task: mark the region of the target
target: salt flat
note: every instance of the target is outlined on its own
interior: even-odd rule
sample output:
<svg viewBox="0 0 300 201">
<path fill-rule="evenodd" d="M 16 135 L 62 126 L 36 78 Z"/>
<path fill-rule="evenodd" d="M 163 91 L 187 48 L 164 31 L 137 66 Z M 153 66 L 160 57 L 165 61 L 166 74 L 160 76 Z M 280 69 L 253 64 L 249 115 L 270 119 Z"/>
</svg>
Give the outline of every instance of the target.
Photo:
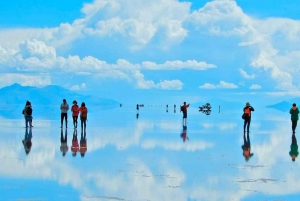
<svg viewBox="0 0 300 201">
<path fill-rule="evenodd" d="M 241 111 L 214 111 L 209 116 L 198 112 L 197 108 L 189 108 L 187 127 L 183 129 L 182 122 L 182 114 L 170 107 L 167 113 L 164 105 L 141 107 L 137 118 L 135 107 L 124 107 L 101 111 L 93 111 L 88 119 L 86 134 L 86 145 L 87 149 L 83 158 L 79 152 L 74 157 L 71 150 L 74 131 L 69 117 L 69 128 L 61 130 L 59 117 L 55 120 L 44 120 L 34 119 L 30 151 L 27 155 L 23 143 L 26 133 L 23 119 L 2 119 L 0 123 L 2 130 L 1 134 L 0 200 L 130 200 L 134 201 L 159 200 L 189 200 L 299 200 L 300 188 L 298 184 L 299 172 L 299 158 L 293 162 L 290 155 L 292 139 L 291 126 L 289 114 L 270 109 L 257 107 L 253 115 L 249 136 L 252 156 L 248 160 L 244 157 L 242 148 L 244 144 Z M 64 157 L 61 151 L 61 133 L 67 136 L 68 150 Z M 79 146 L 84 135 L 78 127 L 77 132 L 77 138 Z"/>
</svg>

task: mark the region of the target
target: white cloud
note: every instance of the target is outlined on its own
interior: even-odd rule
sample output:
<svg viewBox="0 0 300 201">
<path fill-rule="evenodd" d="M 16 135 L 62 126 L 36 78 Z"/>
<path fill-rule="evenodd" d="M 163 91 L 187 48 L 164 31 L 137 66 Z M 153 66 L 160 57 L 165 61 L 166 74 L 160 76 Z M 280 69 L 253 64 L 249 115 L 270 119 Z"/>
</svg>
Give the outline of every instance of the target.
<svg viewBox="0 0 300 201">
<path fill-rule="evenodd" d="M 70 56 L 66 58 L 57 55 L 54 47 L 47 46 L 44 42 L 36 40 L 26 40 L 25 42 L 20 44 L 20 51 L 10 52 L 3 48 L 0 49 L 0 65 L 8 66 L 18 71 L 39 72 L 46 72 L 53 73 L 62 72 L 83 75 L 91 75 L 99 77 L 104 77 L 116 79 L 120 79 L 135 83 L 135 87 L 142 89 L 149 89 L 153 88 L 167 90 L 181 90 L 184 84 L 179 80 L 165 80 L 155 83 L 151 80 L 145 80 L 141 70 L 179 70 L 183 69 L 200 70 L 204 70 L 217 67 L 216 66 L 202 61 L 200 62 L 194 60 L 182 61 L 177 60 L 175 61 L 167 61 L 162 64 L 146 61 L 139 64 L 133 64 L 124 59 L 117 60 L 116 64 L 110 64 L 91 56 L 88 56 L 81 59 L 79 56 Z M 81 86 L 73 86 L 71 90 L 79 90 Z"/>
<path fill-rule="evenodd" d="M 70 90 L 77 91 L 82 90 L 86 88 L 86 84 L 84 83 L 80 84 L 82 85 L 75 85 L 70 88 Z"/>
<path fill-rule="evenodd" d="M 155 62 L 151 62 L 147 61 L 146 62 L 142 62 L 142 69 L 157 70 L 179 70 L 183 69 L 200 70 L 204 70 L 212 68 L 216 68 L 217 67 L 213 64 L 209 64 L 203 61 L 199 62 L 195 60 L 188 60 L 185 62 L 178 60 L 174 61 L 168 61 L 162 64 L 156 64 Z"/>
<path fill-rule="evenodd" d="M 0 88 L 6 86 L 11 85 L 17 82 L 18 83 L 24 86 L 43 86 L 50 85 L 51 83 L 51 79 L 49 75 L 33 75 L 23 74 L 5 73 L 1 73 L 0 76 Z"/>
<path fill-rule="evenodd" d="M 223 81 L 219 81 L 221 82 L 217 85 L 212 84 L 208 83 L 203 84 L 205 85 L 199 86 L 199 88 L 204 89 L 233 89 L 238 88 L 238 86 L 232 83 L 230 83 Z"/>
<path fill-rule="evenodd" d="M 248 79 L 254 79 L 256 76 L 254 74 L 250 75 L 242 69 L 239 69 L 240 74 L 245 78 Z"/>
<path fill-rule="evenodd" d="M 260 85 L 256 84 L 252 84 L 249 89 L 261 89 L 262 87 Z"/>
<path fill-rule="evenodd" d="M 166 80 L 162 81 L 156 84 L 156 88 L 160 89 L 171 90 L 181 90 L 183 86 L 183 83 L 179 80 Z"/>
<path fill-rule="evenodd" d="M 199 88 L 204 89 L 216 89 L 217 87 L 215 85 L 207 83 L 203 84 L 205 85 L 199 86 Z"/>
<path fill-rule="evenodd" d="M 22 56 L 23 59 L 32 58 L 30 57 L 41 59 L 39 60 L 50 59 L 55 59 L 56 57 L 56 52 L 55 48 L 47 46 L 46 45 L 45 43 L 41 41 L 38 41 L 35 39 L 31 40 L 26 40 L 24 43 L 20 43 L 19 48 L 19 52 Z"/>
</svg>

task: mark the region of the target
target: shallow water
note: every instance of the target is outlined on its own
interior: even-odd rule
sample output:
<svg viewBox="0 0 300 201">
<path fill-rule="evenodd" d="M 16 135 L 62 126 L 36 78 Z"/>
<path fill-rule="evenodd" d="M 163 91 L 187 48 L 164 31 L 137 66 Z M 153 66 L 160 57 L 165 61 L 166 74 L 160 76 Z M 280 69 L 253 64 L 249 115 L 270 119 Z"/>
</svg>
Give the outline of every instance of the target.
<svg viewBox="0 0 300 201">
<path fill-rule="evenodd" d="M 60 130 L 60 120 L 42 120 L 34 119 L 31 140 L 32 144 L 28 154 L 25 153 L 25 147 L 22 142 L 25 138 L 26 132 L 23 119 L 16 120 L 2 119 L 0 125 L 2 129 L 1 136 L 1 147 L 0 156 L 2 160 L 0 168 L 0 200 L 132 200 L 136 201 L 153 200 L 260 200 L 298 200 L 300 193 L 300 188 L 298 184 L 299 172 L 299 163 L 298 158 L 293 163 L 289 154 L 292 141 L 291 124 L 288 114 L 265 108 L 254 111 L 252 119 L 249 138 L 253 156 L 247 161 L 244 156 L 242 147 L 244 144 L 242 128 L 243 124 L 240 111 L 213 112 L 209 116 L 198 112 L 196 108 L 189 108 L 187 127 L 183 129 L 182 122 L 182 114 L 178 111 L 171 109 L 167 112 L 163 106 L 140 108 L 138 119 L 135 110 L 124 107 L 106 111 L 92 112 L 87 123 L 86 138 L 86 144 L 87 150 L 82 158 L 79 152 L 73 157 L 71 149 L 74 131 L 69 118 L 69 128 Z M 64 157 L 61 151 L 61 132 L 67 135 L 68 150 Z M 84 135 L 78 127 L 77 132 L 78 144 Z"/>
</svg>

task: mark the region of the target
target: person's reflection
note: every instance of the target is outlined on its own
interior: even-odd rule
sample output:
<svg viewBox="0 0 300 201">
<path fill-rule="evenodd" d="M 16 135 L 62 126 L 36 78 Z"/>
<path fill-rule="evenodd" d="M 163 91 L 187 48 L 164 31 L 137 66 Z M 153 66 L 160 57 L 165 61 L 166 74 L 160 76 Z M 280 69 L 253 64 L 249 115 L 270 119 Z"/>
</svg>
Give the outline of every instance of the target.
<svg viewBox="0 0 300 201">
<path fill-rule="evenodd" d="M 67 129 L 65 129 L 65 135 L 63 135 L 63 130 L 61 127 L 61 142 L 60 151 L 62 152 L 62 156 L 65 156 L 68 150 L 67 139 Z"/>
<path fill-rule="evenodd" d="M 187 126 L 183 126 L 183 130 L 181 134 L 182 135 L 180 135 L 183 140 L 184 143 L 185 141 L 190 139 L 188 137 L 187 134 Z"/>
<path fill-rule="evenodd" d="M 290 148 L 291 149 L 289 153 L 289 154 L 291 157 L 293 162 L 294 162 L 299 153 L 298 150 L 297 140 L 295 135 L 293 132 L 292 138 L 292 142 Z"/>
<path fill-rule="evenodd" d="M 82 130 L 81 133 L 80 146 L 79 151 L 81 155 L 81 157 L 84 157 L 86 152 L 87 152 L 87 144 L 86 135 L 86 131 L 83 132 Z"/>
<path fill-rule="evenodd" d="M 243 152 L 243 156 L 244 156 L 246 161 L 250 161 L 248 160 L 255 154 L 251 153 L 251 146 L 249 134 L 247 131 L 247 139 L 244 132 L 243 140 L 244 138 L 244 144 L 242 146 Z"/>
<path fill-rule="evenodd" d="M 139 113 L 136 114 L 136 119 L 140 118 L 139 117 Z"/>
<path fill-rule="evenodd" d="M 31 126 L 28 130 L 28 128 L 25 129 L 25 133 L 24 140 L 22 140 L 23 146 L 24 144 L 24 149 L 27 156 L 29 154 L 32 146 L 32 130 Z"/>
<path fill-rule="evenodd" d="M 78 151 L 79 153 L 79 146 L 77 136 L 77 129 L 74 129 L 74 131 L 72 141 L 72 148 L 71 146 L 72 156 L 74 156 L 74 158 L 77 154 Z"/>
</svg>

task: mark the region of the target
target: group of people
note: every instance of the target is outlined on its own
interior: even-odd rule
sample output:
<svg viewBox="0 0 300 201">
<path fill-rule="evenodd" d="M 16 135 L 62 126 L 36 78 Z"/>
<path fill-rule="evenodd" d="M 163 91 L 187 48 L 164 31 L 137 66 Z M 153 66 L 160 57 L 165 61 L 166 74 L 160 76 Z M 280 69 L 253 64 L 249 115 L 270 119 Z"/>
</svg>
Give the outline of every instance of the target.
<svg viewBox="0 0 300 201">
<path fill-rule="evenodd" d="M 81 127 L 81 129 L 86 129 L 87 116 L 88 110 L 84 102 L 82 102 L 81 107 L 78 106 L 76 100 L 72 101 L 73 105 L 71 108 L 72 115 L 74 128 L 77 128 L 78 120 L 79 113 L 80 113 Z M 60 107 L 61 111 L 61 128 L 63 128 L 63 122 L 65 119 L 65 126 L 67 129 L 68 121 L 68 114 L 69 106 L 66 100 L 67 99 L 63 99 L 63 102 Z"/>
<path fill-rule="evenodd" d="M 88 110 L 84 102 L 82 102 L 81 107 L 78 106 L 76 100 L 74 100 L 71 109 L 73 121 L 74 128 L 77 128 L 79 113 L 80 115 L 81 125 L 81 129 L 86 129 L 87 116 Z M 22 113 L 24 116 L 25 120 L 25 124 L 26 128 L 31 127 L 33 127 L 32 122 L 33 117 L 32 116 L 33 109 L 32 108 L 31 102 L 27 101 L 26 102 L 24 109 L 23 108 Z M 61 128 L 63 128 L 63 123 L 65 119 L 65 126 L 67 129 L 68 125 L 68 114 L 69 106 L 66 100 L 67 99 L 63 99 L 63 102 L 60 107 L 61 113 Z"/>
</svg>

